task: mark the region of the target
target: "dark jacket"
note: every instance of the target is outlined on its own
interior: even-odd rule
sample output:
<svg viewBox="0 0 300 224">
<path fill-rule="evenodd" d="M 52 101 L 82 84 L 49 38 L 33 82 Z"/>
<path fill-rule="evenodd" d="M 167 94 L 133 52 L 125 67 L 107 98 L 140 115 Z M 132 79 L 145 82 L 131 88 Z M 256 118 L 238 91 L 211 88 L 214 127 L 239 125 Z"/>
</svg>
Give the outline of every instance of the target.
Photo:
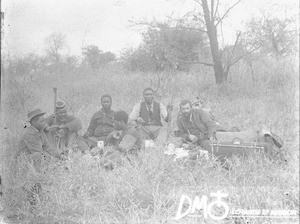
<svg viewBox="0 0 300 224">
<path fill-rule="evenodd" d="M 18 151 L 14 158 L 17 158 L 23 151 L 26 155 L 30 155 L 35 153 L 50 154 L 54 156 L 55 156 L 56 151 L 51 146 L 47 139 L 45 133 L 42 131 L 38 131 L 35 127 L 31 126 L 27 128 L 21 139 L 19 143 Z"/>
<path fill-rule="evenodd" d="M 103 136 L 107 137 L 114 129 L 113 122 L 114 112 L 115 111 L 111 110 L 106 113 L 105 113 L 102 108 L 101 110 L 97 111 L 92 117 L 90 124 L 87 130 L 89 134 L 89 137 L 103 137 Z"/>
<path fill-rule="evenodd" d="M 213 137 L 217 127 L 215 121 L 211 119 L 210 115 L 208 113 L 201 109 L 192 109 L 191 112 L 190 119 L 192 123 L 196 125 L 196 126 L 203 135 L 202 139 L 206 139 L 212 137 Z M 179 132 L 182 138 L 187 139 L 188 139 L 189 133 L 187 122 L 186 118 L 182 115 L 179 115 L 177 121 Z"/>
</svg>

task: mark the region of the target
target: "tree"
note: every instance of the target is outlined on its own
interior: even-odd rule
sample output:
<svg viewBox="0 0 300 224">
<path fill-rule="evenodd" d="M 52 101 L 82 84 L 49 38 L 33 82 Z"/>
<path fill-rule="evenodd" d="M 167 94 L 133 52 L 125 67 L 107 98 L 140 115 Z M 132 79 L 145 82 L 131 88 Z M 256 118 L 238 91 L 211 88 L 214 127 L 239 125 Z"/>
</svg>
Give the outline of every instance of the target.
<svg viewBox="0 0 300 224">
<path fill-rule="evenodd" d="M 224 68 L 222 65 L 222 61 L 221 54 L 219 46 L 217 30 L 218 25 L 224 20 L 229 13 L 241 0 L 239 0 L 225 11 L 222 16 L 219 16 L 219 0 L 217 2 L 214 0 L 210 0 L 210 8 L 207 0 L 201 0 L 201 2 L 197 0 L 193 0 L 202 6 L 204 22 L 206 26 L 206 32 L 208 36 L 210 44 L 211 53 L 212 57 L 216 83 L 220 84 L 227 79 L 229 70 L 230 70 L 231 65 L 229 64 L 226 65 L 230 67 Z"/>
<path fill-rule="evenodd" d="M 198 60 L 198 58 L 207 53 L 207 42 L 202 33 L 195 29 L 193 30 L 185 28 L 186 19 L 179 19 L 177 20 L 170 20 L 166 22 L 158 22 L 154 20 L 150 22 L 144 21 L 132 22 L 135 25 L 141 26 L 142 25 L 147 27 L 146 31 L 142 33 L 143 39 L 143 44 L 137 49 L 140 55 L 142 53 L 144 59 L 148 58 L 152 65 L 155 66 L 150 70 L 164 70 L 170 68 L 174 68 L 180 70 L 189 70 L 189 65 L 188 61 L 193 61 Z"/>
<path fill-rule="evenodd" d="M 189 58 L 193 60 L 188 60 L 184 56 L 183 58 L 173 57 L 171 61 L 175 61 L 176 63 L 187 64 L 201 64 L 213 67 L 215 76 L 216 83 L 220 84 L 224 81 L 226 81 L 230 68 L 233 64 L 226 64 L 227 67 L 223 67 L 222 62 L 221 53 L 218 40 L 218 32 L 217 34 L 218 27 L 236 5 L 242 1 L 239 0 L 231 6 L 221 15 L 219 11 L 220 0 L 211 0 L 209 5 L 207 0 L 193 0 L 202 8 L 198 8 L 187 14 L 181 21 L 185 21 L 189 17 L 193 17 L 192 21 L 189 21 L 179 25 L 180 30 L 184 30 L 183 35 L 190 31 L 197 32 L 200 40 L 204 40 L 202 43 L 205 43 L 205 37 L 203 36 L 207 36 L 209 41 L 209 46 L 212 59 L 212 62 L 204 60 L 199 57 Z M 165 51 L 161 51 L 155 54 L 159 61 L 164 62 L 166 57 L 170 59 L 170 55 L 167 55 Z M 147 25 L 153 27 L 152 23 L 143 23 L 139 22 L 135 25 Z M 205 47 L 201 49 L 206 44 L 198 46 L 198 51 L 205 49 Z M 180 41 L 177 46 L 183 45 Z M 160 36 L 156 34 L 155 38 L 159 38 Z M 156 25 L 155 28 L 161 28 Z M 175 55 L 179 55 L 177 51 Z M 234 63 L 237 62 L 233 59 Z M 186 41 L 190 42 L 191 40 Z"/>
<path fill-rule="evenodd" d="M 82 53 L 84 57 L 84 61 L 85 61 L 95 70 L 100 68 L 101 67 L 103 68 L 108 62 L 113 61 L 117 58 L 115 56 L 113 53 L 109 52 L 104 52 L 100 50 L 97 46 L 93 45 L 88 45 L 90 46 L 87 46 L 82 49 Z"/>
<path fill-rule="evenodd" d="M 62 51 L 66 46 L 66 41 L 65 36 L 61 33 L 52 33 L 52 34 L 48 36 L 45 40 L 46 45 L 47 47 L 46 52 L 47 50 L 47 54 L 50 60 L 53 64 L 58 64 L 61 62 L 62 58 Z"/>
<path fill-rule="evenodd" d="M 261 18 L 253 18 L 247 23 L 247 27 L 246 38 L 251 44 L 256 46 L 261 47 L 261 52 L 266 54 L 270 53 L 276 56 L 277 60 L 280 56 L 284 56 L 294 52 L 296 49 L 296 45 L 297 35 L 296 30 L 294 27 L 294 20 L 290 18 L 281 19 L 277 18 L 270 18 L 270 16 L 263 15 Z"/>
</svg>

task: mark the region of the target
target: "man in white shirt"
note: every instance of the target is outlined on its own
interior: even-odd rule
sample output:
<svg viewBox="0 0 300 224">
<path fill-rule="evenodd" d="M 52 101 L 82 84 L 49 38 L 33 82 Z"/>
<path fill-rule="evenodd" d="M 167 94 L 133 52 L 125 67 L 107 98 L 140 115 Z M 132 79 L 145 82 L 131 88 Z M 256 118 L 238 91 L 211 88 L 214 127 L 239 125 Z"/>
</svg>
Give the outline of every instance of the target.
<svg viewBox="0 0 300 224">
<path fill-rule="evenodd" d="M 143 91 L 144 101 L 141 103 L 137 103 L 134 107 L 129 117 L 129 121 L 131 125 L 137 126 L 144 139 L 153 139 L 153 140 L 157 138 L 163 125 L 162 119 L 166 122 L 170 122 L 170 114 L 172 110 L 172 106 L 170 105 L 166 108 L 163 104 L 158 102 L 154 100 L 154 92 L 152 88 L 147 88 Z"/>
</svg>

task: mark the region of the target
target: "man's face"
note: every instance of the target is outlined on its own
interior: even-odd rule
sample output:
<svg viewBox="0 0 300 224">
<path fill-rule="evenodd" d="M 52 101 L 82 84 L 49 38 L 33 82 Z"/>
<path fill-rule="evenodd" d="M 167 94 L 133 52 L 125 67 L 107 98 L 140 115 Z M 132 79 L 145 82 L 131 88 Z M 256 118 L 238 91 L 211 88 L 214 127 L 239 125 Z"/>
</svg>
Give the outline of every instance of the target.
<svg viewBox="0 0 300 224">
<path fill-rule="evenodd" d="M 112 102 L 111 102 L 110 98 L 106 97 L 104 97 L 101 102 L 103 109 L 107 110 L 111 108 L 111 106 Z"/>
<path fill-rule="evenodd" d="M 184 116 L 187 117 L 190 115 L 191 111 L 191 107 L 189 103 L 188 103 L 184 105 L 181 105 L 181 111 Z"/>
<path fill-rule="evenodd" d="M 152 103 L 153 99 L 154 99 L 154 95 L 152 90 L 146 90 L 144 93 L 144 98 L 147 104 L 148 102 L 149 104 Z"/>
<path fill-rule="evenodd" d="M 41 116 L 40 116 L 35 120 L 32 122 L 32 125 L 38 130 L 42 130 L 44 126 L 44 115 L 43 115 Z"/>
</svg>

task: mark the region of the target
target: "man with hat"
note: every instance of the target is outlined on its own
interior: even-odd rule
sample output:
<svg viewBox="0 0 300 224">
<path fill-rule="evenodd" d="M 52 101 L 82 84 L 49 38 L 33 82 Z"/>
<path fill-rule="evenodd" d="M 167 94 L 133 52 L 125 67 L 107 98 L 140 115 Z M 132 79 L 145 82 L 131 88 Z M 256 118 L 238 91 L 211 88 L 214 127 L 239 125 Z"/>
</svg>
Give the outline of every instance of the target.
<svg viewBox="0 0 300 224">
<path fill-rule="evenodd" d="M 60 155 L 60 151 L 53 148 L 49 143 L 43 130 L 44 126 L 44 116 L 45 112 L 44 112 L 40 109 L 35 109 L 27 114 L 27 115 L 29 119 L 30 126 L 26 127 L 26 131 L 23 135 L 19 144 L 19 148 L 18 153 L 14 157 L 18 157 L 20 153 L 24 152 L 27 155 L 31 155 L 35 153 L 41 153 L 47 155 L 51 155 L 57 158 L 61 158 Z"/>
<path fill-rule="evenodd" d="M 89 144 L 90 148 L 92 148 L 96 146 L 97 141 L 106 141 L 108 135 L 113 131 L 114 131 L 113 120 L 114 112 L 111 108 L 112 102 L 112 98 L 110 95 L 106 94 L 101 97 L 101 102 L 102 108 L 93 115 L 90 122 L 89 126 L 87 130 L 84 134 L 83 137 L 87 140 L 85 141 Z"/>
<path fill-rule="evenodd" d="M 15 167 L 20 167 L 19 165 L 24 165 L 28 168 L 26 169 L 19 170 L 22 174 L 24 171 L 26 175 L 21 175 L 20 178 L 26 178 L 30 168 L 33 169 L 30 174 L 32 177 L 32 174 L 35 179 L 31 184 L 23 186 L 23 188 L 27 193 L 28 199 L 31 205 L 36 205 L 37 201 L 38 193 L 41 189 L 41 185 L 39 181 L 39 175 L 44 168 L 46 162 L 53 158 L 64 159 L 64 157 L 59 150 L 52 148 L 43 130 L 44 126 L 44 116 L 45 112 L 40 109 L 35 109 L 27 114 L 29 120 L 30 126 L 26 128 L 25 132 L 22 137 L 19 143 L 18 151 L 15 155 L 16 163 L 18 158 L 21 154 L 25 154 L 28 162 L 23 163 L 18 165 Z"/>
<path fill-rule="evenodd" d="M 172 109 L 172 105 L 168 105 L 167 108 L 161 103 L 154 100 L 154 93 L 153 89 L 149 87 L 144 90 L 143 93 L 144 101 L 141 103 L 137 103 L 134 107 L 129 117 L 130 123 L 135 126 L 137 126 L 139 131 L 142 135 L 144 139 L 156 139 L 160 135 L 159 139 L 161 140 L 166 139 L 166 136 L 161 136 L 160 131 L 163 125 L 162 118 L 165 122 L 169 122 Z"/>
<path fill-rule="evenodd" d="M 81 121 L 77 118 L 73 116 L 68 114 L 67 109 L 66 103 L 62 100 L 58 100 L 56 104 L 56 118 L 54 114 L 49 116 L 46 120 L 44 130 L 49 140 L 53 145 L 62 150 L 70 149 L 76 145 L 79 149 L 79 150 L 83 151 L 89 149 L 86 143 L 82 140 L 80 138 L 78 134 L 82 127 Z"/>
</svg>

